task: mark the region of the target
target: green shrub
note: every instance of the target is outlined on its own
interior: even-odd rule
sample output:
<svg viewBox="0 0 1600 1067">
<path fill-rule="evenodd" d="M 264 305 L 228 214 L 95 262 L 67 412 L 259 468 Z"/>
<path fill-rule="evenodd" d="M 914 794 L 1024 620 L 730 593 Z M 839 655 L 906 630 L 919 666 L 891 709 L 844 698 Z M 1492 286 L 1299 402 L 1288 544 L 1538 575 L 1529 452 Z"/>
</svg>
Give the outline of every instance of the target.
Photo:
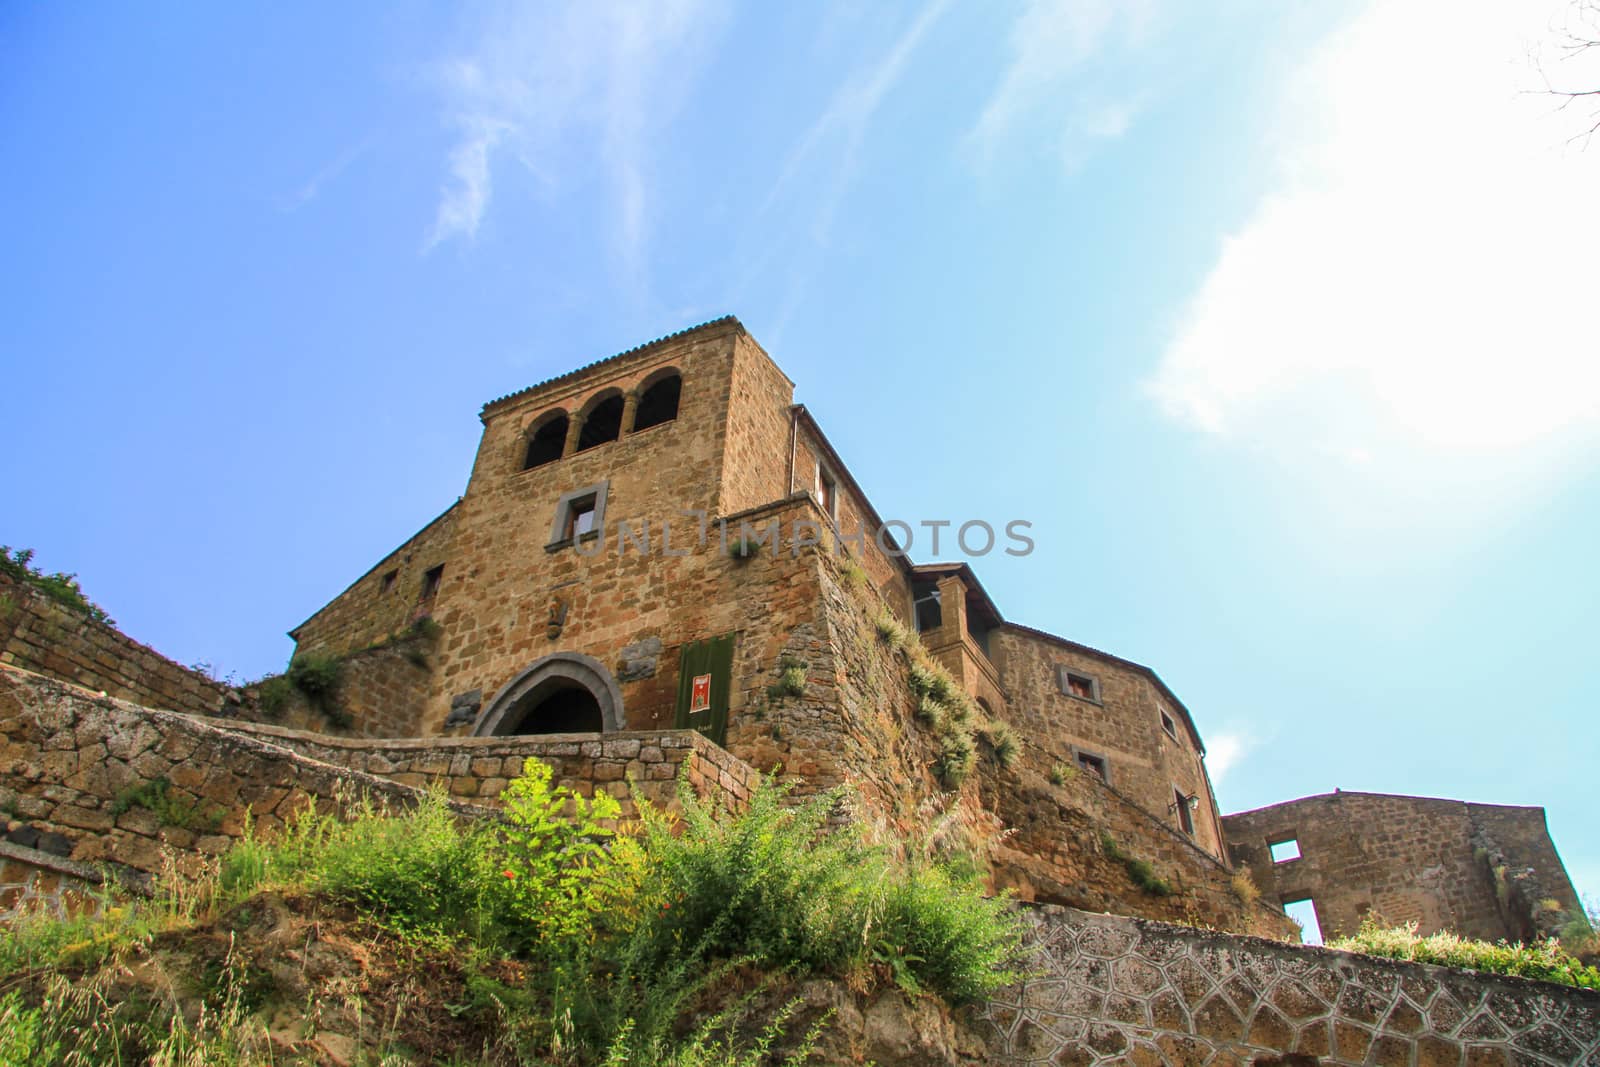
<svg viewBox="0 0 1600 1067">
<path fill-rule="evenodd" d="M 295 657 L 291 662 L 287 674 L 289 681 L 313 703 L 319 705 L 334 697 L 340 679 L 342 662 L 339 657 L 327 654 L 313 653 Z"/>
<path fill-rule="evenodd" d="M 14 549 L 0 544 L 0 572 L 38 591 L 56 604 L 109 626 L 116 625 L 106 612 L 83 594 L 74 574 L 58 572 L 48 575 L 32 565 L 33 549 Z"/>
<path fill-rule="evenodd" d="M 410 633 L 430 640 L 437 639 L 442 632 L 442 626 L 429 616 L 422 616 L 413 621 L 410 627 Z"/>
<path fill-rule="evenodd" d="M 1591 989 L 1600 989 L 1600 972 L 1567 954 L 1555 939 L 1528 945 L 1467 940 L 1445 931 L 1424 937 L 1418 935 L 1416 922 L 1393 928 L 1381 928 L 1369 917 L 1356 935 L 1329 941 L 1325 947 L 1384 957 L 1520 977 Z"/>
<path fill-rule="evenodd" d="M 991 720 L 983 728 L 984 735 L 990 746 L 997 761 L 1002 767 L 1009 768 L 1014 764 L 1020 753 L 1020 747 L 1015 734 L 1008 724 Z"/>
<path fill-rule="evenodd" d="M 934 764 L 934 771 L 944 788 L 952 790 L 959 788 L 974 768 L 976 760 L 976 752 L 971 733 L 957 729 L 947 729 L 939 738 L 940 750 Z"/>
<path fill-rule="evenodd" d="M 780 664 L 780 672 L 778 681 L 768 688 L 768 696 L 774 699 L 803 696 L 806 690 L 807 672 L 805 665 L 797 660 L 786 658 Z"/>
<path fill-rule="evenodd" d="M 935 674 L 927 667 L 918 663 L 914 663 L 908 668 L 907 683 L 909 688 L 914 696 L 920 699 L 931 695 L 935 682 Z"/>
<path fill-rule="evenodd" d="M 878 639 L 891 649 L 901 649 L 906 646 L 908 633 L 905 627 L 893 613 L 884 608 L 875 616 L 873 623 Z"/>
<path fill-rule="evenodd" d="M 840 578 L 846 587 L 852 589 L 859 589 L 867 583 L 867 575 L 863 568 L 853 560 L 847 560 L 840 565 Z"/>
<path fill-rule="evenodd" d="M 944 726 L 946 719 L 946 711 L 942 705 L 928 697 L 924 697 L 918 701 L 915 716 L 919 722 L 937 731 Z"/>
<path fill-rule="evenodd" d="M 294 693 L 294 686 L 285 675 L 272 675 L 261 680 L 257 685 L 257 702 L 262 712 L 270 718 L 276 719 L 281 717 Z"/>
<path fill-rule="evenodd" d="M 1052 785 L 1063 786 L 1077 774 L 1076 768 L 1064 763 L 1056 762 L 1051 768 L 1049 778 Z"/>
</svg>

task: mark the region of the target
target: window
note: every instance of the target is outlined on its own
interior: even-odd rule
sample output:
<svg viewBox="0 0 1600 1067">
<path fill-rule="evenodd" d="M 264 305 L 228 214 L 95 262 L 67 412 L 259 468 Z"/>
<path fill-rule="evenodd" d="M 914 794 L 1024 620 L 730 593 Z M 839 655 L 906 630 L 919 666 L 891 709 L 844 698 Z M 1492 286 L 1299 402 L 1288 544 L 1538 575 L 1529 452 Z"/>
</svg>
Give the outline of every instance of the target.
<svg viewBox="0 0 1600 1067">
<path fill-rule="evenodd" d="M 426 571 L 423 577 L 419 600 L 426 601 L 433 599 L 437 593 L 441 584 L 444 565 L 440 564 Z"/>
<path fill-rule="evenodd" d="M 382 575 L 380 582 L 380 595 L 388 594 L 394 587 L 396 583 L 398 574 L 398 570 L 391 570 Z"/>
<path fill-rule="evenodd" d="M 613 394 L 593 404 L 583 418 L 577 446 L 579 452 L 619 439 L 625 402 L 619 392 Z"/>
<path fill-rule="evenodd" d="M 1310 945 L 1322 945 L 1323 938 L 1313 898 L 1306 897 L 1295 900 L 1283 900 L 1283 911 L 1301 927 L 1302 943 Z"/>
<path fill-rule="evenodd" d="M 581 539 L 600 536 L 603 530 L 608 484 L 604 482 L 564 493 L 558 501 L 546 551 L 554 551 L 572 544 Z"/>
<path fill-rule="evenodd" d="M 1158 708 L 1162 727 L 1165 733 L 1169 735 L 1173 740 L 1178 740 L 1178 736 L 1175 722 L 1166 710 Z"/>
<path fill-rule="evenodd" d="M 1057 669 L 1057 682 L 1061 693 L 1097 703 L 1101 702 L 1098 680 L 1092 676 L 1060 665 Z"/>
<path fill-rule="evenodd" d="M 1267 842 L 1272 861 L 1276 864 L 1286 863 L 1300 858 L 1301 855 L 1296 838 L 1289 838 L 1274 842 Z"/>
<path fill-rule="evenodd" d="M 919 633 L 940 628 L 942 624 L 942 610 L 938 586 L 931 584 L 913 587 L 915 626 Z"/>
<path fill-rule="evenodd" d="M 522 465 L 523 470 L 532 469 L 559 460 L 563 455 L 569 428 L 569 417 L 563 412 L 547 418 L 539 424 L 528 437 Z"/>
<path fill-rule="evenodd" d="M 826 514 L 837 523 L 838 516 L 838 500 L 837 479 L 818 463 L 816 477 L 816 498 Z"/>
<path fill-rule="evenodd" d="M 1097 777 L 1104 783 L 1109 784 L 1109 772 L 1107 762 L 1103 756 L 1080 750 L 1074 750 L 1075 761 L 1080 769 Z"/>
<path fill-rule="evenodd" d="M 1179 825 L 1183 832 L 1192 837 L 1195 833 L 1193 814 L 1194 809 L 1198 804 L 1198 795 L 1193 796 L 1186 794 L 1180 788 L 1174 787 L 1174 801 L 1172 809 L 1177 815 Z"/>
<path fill-rule="evenodd" d="M 678 374 L 673 373 L 647 386 L 640 395 L 636 410 L 633 428 L 635 432 L 674 420 L 677 416 L 681 394 L 681 379 Z"/>
<path fill-rule="evenodd" d="M 570 539 L 579 537 L 594 531 L 596 503 L 595 496 L 591 495 L 580 500 L 574 501 L 568 510 L 566 527 L 564 531 L 564 539 Z"/>
</svg>

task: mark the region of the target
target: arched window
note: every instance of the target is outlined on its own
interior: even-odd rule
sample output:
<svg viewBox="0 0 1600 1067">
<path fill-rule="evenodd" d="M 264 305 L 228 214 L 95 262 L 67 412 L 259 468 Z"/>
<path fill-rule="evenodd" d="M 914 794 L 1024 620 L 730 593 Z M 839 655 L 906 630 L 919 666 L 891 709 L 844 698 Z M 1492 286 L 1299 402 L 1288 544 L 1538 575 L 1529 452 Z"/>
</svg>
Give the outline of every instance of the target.
<svg viewBox="0 0 1600 1067">
<path fill-rule="evenodd" d="M 619 439 L 624 406 L 623 398 L 620 393 L 615 393 L 592 404 L 582 422 L 577 449 L 581 451 Z"/>
<path fill-rule="evenodd" d="M 528 437 L 522 467 L 524 471 L 558 460 L 562 457 L 569 424 L 568 416 L 562 412 L 543 421 Z"/>
<path fill-rule="evenodd" d="M 674 420 L 677 416 L 681 392 L 681 378 L 675 371 L 647 386 L 640 395 L 633 428 L 635 432 Z"/>
</svg>

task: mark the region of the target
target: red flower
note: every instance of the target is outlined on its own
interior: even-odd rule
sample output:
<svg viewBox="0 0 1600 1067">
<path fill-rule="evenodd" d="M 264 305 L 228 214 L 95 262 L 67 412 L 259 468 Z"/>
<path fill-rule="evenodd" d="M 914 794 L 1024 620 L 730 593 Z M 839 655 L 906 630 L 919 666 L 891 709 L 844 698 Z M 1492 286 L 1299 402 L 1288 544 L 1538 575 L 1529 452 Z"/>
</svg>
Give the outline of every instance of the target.
<svg viewBox="0 0 1600 1067">
<path fill-rule="evenodd" d="M 510 880 L 514 880 L 516 876 L 514 871 L 508 869 L 503 872 L 504 877 Z"/>
</svg>

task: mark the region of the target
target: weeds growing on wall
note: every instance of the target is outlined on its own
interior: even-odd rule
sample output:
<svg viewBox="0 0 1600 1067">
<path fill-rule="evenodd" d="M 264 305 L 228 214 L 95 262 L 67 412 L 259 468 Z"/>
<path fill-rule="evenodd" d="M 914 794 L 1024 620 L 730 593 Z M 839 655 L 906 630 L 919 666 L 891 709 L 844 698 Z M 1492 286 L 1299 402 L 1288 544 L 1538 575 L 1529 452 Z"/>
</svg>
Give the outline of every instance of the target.
<svg viewBox="0 0 1600 1067">
<path fill-rule="evenodd" d="M 1152 866 L 1147 860 L 1129 855 L 1123 851 L 1115 839 L 1108 833 L 1102 831 L 1101 838 L 1102 851 L 1109 858 L 1121 863 L 1133 883 L 1143 891 L 1153 896 L 1162 897 L 1171 895 L 1173 891 L 1170 882 L 1156 875 Z"/>
<path fill-rule="evenodd" d="M 1418 935 L 1416 922 L 1392 928 L 1379 927 L 1369 916 L 1356 935 L 1327 942 L 1325 947 L 1383 957 L 1469 969 L 1487 973 L 1508 975 L 1591 989 L 1600 989 L 1600 970 L 1586 966 L 1563 950 L 1559 942 L 1552 939 L 1530 945 L 1498 943 L 1464 939 L 1445 931 L 1425 937 Z"/>
<path fill-rule="evenodd" d="M 158 777 L 124 789 L 113 800 L 111 814 L 115 818 L 135 808 L 149 810 L 164 825 L 190 829 L 214 829 L 220 825 L 223 817 L 221 810 L 203 811 L 198 798 L 186 803 L 171 794 L 171 781 L 164 777 Z"/>
<path fill-rule="evenodd" d="M 783 1062 L 801 1062 L 821 1023 L 790 1032 L 795 1003 L 756 1025 L 744 1021 L 751 999 L 777 981 L 820 975 L 840 977 L 859 990 L 891 984 L 958 1002 L 982 997 L 1019 976 L 1020 921 L 1005 899 L 984 898 L 974 865 L 933 860 L 895 840 L 869 840 L 862 829 L 831 827 L 843 794 L 834 791 L 796 804 L 783 786 L 765 782 L 741 815 L 701 802 L 682 781 L 676 817 L 638 800 L 640 821 L 618 831 L 619 803 L 603 793 L 591 800 L 551 786 L 548 767 L 530 760 L 527 773 L 506 789 L 503 822 L 463 822 L 438 794 L 398 813 L 360 805 L 343 821 L 307 809 L 272 842 L 247 837 L 225 856 L 216 875 L 199 882 L 170 883 L 164 896 L 69 920 L 35 916 L 0 937 L 0 1063 L 262 1064 L 266 1020 L 278 1008 L 272 971 L 228 966 L 182 978 L 195 987 L 151 999 L 128 995 L 123 978 L 153 943 L 204 922 L 211 931 L 240 927 L 265 893 L 281 900 L 297 894 L 352 908 L 396 938 L 387 949 L 368 937 L 368 952 L 433 951 L 464 975 L 466 996 L 452 1011 L 478 1021 L 488 1050 L 461 1063 L 642 1064 L 756 1067 L 780 1041 L 792 1049 Z"/>
<path fill-rule="evenodd" d="M 86 597 L 73 574 L 59 572 L 48 575 L 32 565 L 34 549 L 14 549 L 0 544 L 0 572 L 38 591 L 56 604 L 108 626 L 116 625 L 105 611 Z"/>
</svg>

